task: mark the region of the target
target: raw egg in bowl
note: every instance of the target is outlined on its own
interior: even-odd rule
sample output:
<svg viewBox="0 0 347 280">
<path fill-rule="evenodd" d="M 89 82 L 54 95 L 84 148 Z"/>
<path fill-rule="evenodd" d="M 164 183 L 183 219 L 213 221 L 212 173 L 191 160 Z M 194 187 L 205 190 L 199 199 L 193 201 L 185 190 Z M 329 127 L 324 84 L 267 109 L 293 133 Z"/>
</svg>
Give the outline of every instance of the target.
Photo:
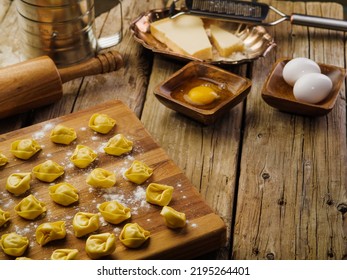
<svg viewBox="0 0 347 280">
<path fill-rule="evenodd" d="M 206 125 L 212 124 L 220 117 L 245 99 L 251 88 L 251 81 L 244 77 L 239 76 L 213 65 L 201 62 L 193 61 L 187 64 L 160 84 L 156 86 L 154 93 L 158 100 L 163 104 L 169 108 L 187 116 Z"/>
<path fill-rule="evenodd" d="M 309 71 L 305 68 L 306 73 L 300 77 L 297 77 L 296 81 L 291 84 L 284 79 L 283 74 L 288 75 L 284 70 L 289 62 L 302 62 L 300 60 L 285 58 L 280 58 L 274 65 L 263 86 L 262 93 L 262 98 L 267 104 L 284 112 L 307 116 L 320 116 L 325 115 L 332 110 L 344 81 L 346 74 L 346 70 L 340 67 L 316 62 L 320 69 L 320 73 L 314 69 Z M 297 63 L 297 67 L 301 65 Z"/>
</svg>

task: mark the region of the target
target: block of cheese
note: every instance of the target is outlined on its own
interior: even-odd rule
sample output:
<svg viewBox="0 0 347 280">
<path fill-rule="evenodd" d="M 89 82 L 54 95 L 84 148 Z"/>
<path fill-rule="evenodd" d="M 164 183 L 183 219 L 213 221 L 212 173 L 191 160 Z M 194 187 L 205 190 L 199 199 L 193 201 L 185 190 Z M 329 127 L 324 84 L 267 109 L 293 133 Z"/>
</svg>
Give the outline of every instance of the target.
<svg viewBox="0 0 347 280">
<path fill-rule="evenodd" d="M 150 28 L 151 34 L 158 40 L 163 43 L 174 52 L 195 57 L 204 60 L 212 59 L 212 47 L 202 21 L 199 17 L 188 15 L 181 15 L 174 19 L 166 18 L 151 23 Z"/>
<path fill-rule="evenodd" d="M 212 44 L 215 46 L 221 56 L 226 57 L 230 56 L 232 53 L 245 50 L 244 49 L 244 44 L 242 40 L 232 33 L 216 25 L 211 25 L 210 27 Z"/>
</svg>

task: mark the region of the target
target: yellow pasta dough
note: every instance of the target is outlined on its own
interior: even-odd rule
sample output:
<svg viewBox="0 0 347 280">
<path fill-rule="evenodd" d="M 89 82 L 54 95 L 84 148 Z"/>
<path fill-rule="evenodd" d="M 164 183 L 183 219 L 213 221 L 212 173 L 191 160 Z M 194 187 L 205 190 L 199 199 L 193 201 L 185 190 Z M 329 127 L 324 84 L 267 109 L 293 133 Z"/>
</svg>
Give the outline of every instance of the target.
<svg viewBox="0 0 347 280">
<path fill-rule="evenodd" d="M 115 126 L 116 122 L 114 119 L 105 114 L 102 114 L 96 113 L 92 115 L 89 121 L 89 127 L 95 131 L 104 134 L 106 134 Z"/>
<path fill-rule="evenodd" d="M 16 260 L 33 260 L 31 258 L 25 257 L 16 257 L 15 261 Z"/>
<path fill-rule="evenodd" d="M 51 160 L 48 160 L 34 167 L 32 171 L 36 178 L 42 181 L 47 182 L 52 182 L 56 179 L 64 174 L 64 167 L 61 166 L 55 162 Z"/>
<path fill-rule="evenodd" d="M 6 165 L 8 163 L 8 159 L 5 155 L 0 152 L 0 167 Z"/>
<path fill-rule="evenodd" d="M 96 168 L 87 176 L 86 183 L 88 184 L 95 187 L 99 187 L 108 188 L 113 186 L 116 182 L 116 176 L 114 172 L 111 172 L 102 168 Z"/>
<path fill-rule="evenodd" d="M 4 234 L 2 235 L 0 241 L 0 245 L 3 251 L 8 255 L 16 257 L 22 256 L 27 248 L 29 244 L 29 241 L 27 237 L 23 236 L 20 235 L 14 232 L 10 232 L 12 233 Z"/>
<path fill-rule="evenodd" d="M 51 141 L 55 143 L 60 144 L 68 145 L 77 138 L 77 136 L 76 131 L 72 128 L 64 126 L 65 125 L 60 125 L 55 126 L 53 130 L 51 131 L 50 136 Z"/>
<path fill-rule="evenodd" d="M 76 259 L 77 256 L 79 251 L 76 249 L 57 249 L 55 250 L 54 250 L 50 258 L 52 260 L 72 260 Z"/>
<path fill-rule="evenodd" d="M 15 195 L 18 196 L 25 193 L 26 191 L 30 189 L 31 175 L 31 173 L 13 173 L 7 178 L 6 185 L 6 190 Z"/>
<path fill-rule="evenodd" d="M 134 183 L 141 184 L 145 182 L 153 173 L 153 169 L 148 166 L 144 163 L 137 160 L 134 160 L 131 166 L 125 171 L 124 176 L 130 181 Z"/>
<path fill-rule="evenodd" d="M 10 212 L 6 211 L 5 211 L 0 208 L 0 228 L 7 223 L 10 219 Z"/>
<path fill-rule="evenodd" d="M 66 234 L 66 230 L 65 221 L 58 221 L 54 222 L 47 222 L 39 225 L 36 229 L 36 240 L 38 244 L 42 246 L 52 241 L 65 238 Z"/>
<path fill-rule="evenodd" d="M 15 212 L 20 216 L 23 218 L 30 220 L 34 220 L 35 219 L 39 216 L 47 211 L 45 203 L 39 201 L 36 197 L 31 194 L 21 200 L 14 208 Z"/>
<path fill-rule="evenodd" d="M 127 223 L 123 228 L 120 234 L 119 238 L 122 243 L 127 247 L 132 248 L 137 248 L 141 246 L 150 236 L 150 232 L 146 230 L 144 230 L 141 226 L 136 223 Z"/>
<path fill-rule="evenodd" d="M 118 134 L 113 137 L 109 139 L 109 140 L 104 148 L 104 151 L 108 154 L 112 155 L 119 156 L 123 154 L 127 153 L 131 151 L 133 147 L 133 142 L 129 140 L 122 134 Z"/>
<path fill-rule="evenodd" d="M 78 191 L 74 186 L 68 183 L 64 182 L 62 182 L 49 187 L 49 194 L 53 201 L 61 205 L 66 206 L 67 206 L 78 201 L 79 200 L 79 196 Z"/>
<path fill-rule="evenodd" d="M 127 207 L 116 201 L 108 201 L 101 204 L 100 204 L 98 208 L 101 214 L 106 221 L 113 224 L 118 224 L 130 218 L 131 216 L 131 209 Z"/>
<path fill-rule="evenodd" d="M 32 139 L 23 139 L 21 140 L 17 140 L 11 143 L 11 153 L 16 157 L 25 160 L 29 159 L 39 151 L 41 150 L 41 147 L 38 142 Z"/>
<path fill-rule="evenodd" d="M 80 168 L 85 168 L 87 167 L 96 159 L 97 155 L 90 147 L 82 145 L 77 145 L 70 159 L 74 165 Z"/>
<path fill-rule="evenodd" d="M 185 226 L 186 222 L 186 217 L 185 213 L 179 212 L 174 209 L 173 208 L 168 206 L 164 206 L 160 214 L 161 215 L 163 216 L 166 224 L 169 228 L 180 228 Z"/>
<path fill-rule="evenodd" d="M 165 206 L 169 204 L 172 198 L 172 196 L 174 188 L 171 186 L 166 185 L 162 184 L 153 183 L 149 184 L 146 190 L 146 200 L 147 202 L 161 206 Z"/>
<path fill-rule="evenodd" d="M 73 225 L 74 233 L 76 237 L 81 237 L 93 232 L 99 229 L 99 215 L 97 214 L 82 212 L 77 212 L 74 217 L 73 220 Z"/>
<path fill-rule="evenodd" d="M 86 252 L 91 259 L 97 259 L 111 254 L 115 251 L 116 247 L 116 238 L 114 234 L 110 233 L 100 233 L 102 234 L 97 234 L 89 236 L 86 242 L 85 248 Z"/>
</svg>

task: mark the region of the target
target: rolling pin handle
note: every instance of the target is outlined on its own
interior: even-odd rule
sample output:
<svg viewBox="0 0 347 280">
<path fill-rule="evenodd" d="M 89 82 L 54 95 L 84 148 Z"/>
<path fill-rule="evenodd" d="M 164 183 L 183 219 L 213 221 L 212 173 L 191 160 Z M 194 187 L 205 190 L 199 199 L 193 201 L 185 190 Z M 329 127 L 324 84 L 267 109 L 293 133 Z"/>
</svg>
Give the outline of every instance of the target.
<svg viewBox="0 0 347 280">
<path fill-rule="evenodd" d="M 62 82 L 63 83 L 70 81 L 74 79 L 86 76 L 108 73 L 111 72 L 116 71 L 123 67 L 124 63 L 123 64 L 123 59 L 119 52 L 114 50 L 106 53 L 101 53 L 94 58 L 88 60 L 79 64 L 63 68 L 58 69 Z"/>
</svg>

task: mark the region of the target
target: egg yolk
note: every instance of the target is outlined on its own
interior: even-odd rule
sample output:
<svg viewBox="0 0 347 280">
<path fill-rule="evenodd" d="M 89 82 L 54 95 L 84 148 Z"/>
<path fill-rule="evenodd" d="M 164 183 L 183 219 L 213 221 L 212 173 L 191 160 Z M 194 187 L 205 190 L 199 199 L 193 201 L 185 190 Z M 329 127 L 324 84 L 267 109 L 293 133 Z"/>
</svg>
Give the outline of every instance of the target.
<svg viewBox="0 0 347 280">
<path fill-rule="evenodd" d="M 219 97 L 217 93 L 211 88 L 207 86 L 199 86 L 192 88 L 188 93 L 188 94 L 184 96 L 185 100 L 190 103 L 196 105 L 206 105 L 211 103 Z"/>
</svg>

